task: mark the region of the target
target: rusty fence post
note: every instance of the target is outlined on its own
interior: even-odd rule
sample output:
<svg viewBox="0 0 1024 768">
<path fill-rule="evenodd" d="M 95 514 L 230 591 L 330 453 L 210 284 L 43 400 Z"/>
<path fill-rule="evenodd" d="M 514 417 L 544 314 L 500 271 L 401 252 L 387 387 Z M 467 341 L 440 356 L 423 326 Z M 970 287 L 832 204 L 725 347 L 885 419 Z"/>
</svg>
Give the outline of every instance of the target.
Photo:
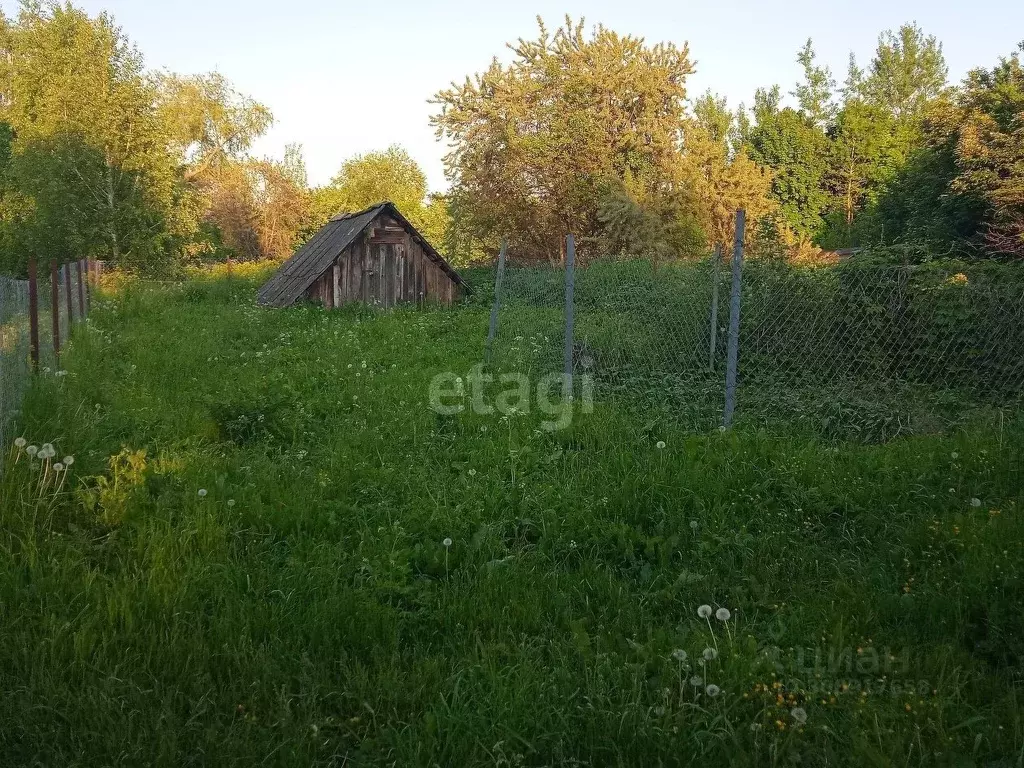
<svg viewBox="0 0 1024 768">
<path fill-rule="evenodd" d="M 39 328 L 38 305 L 37 268 L 36 259 L 33 255 L 29 261 L 28 267 L 29 297 L 30 346 L 30 355 L 32 371 L 38 372 L 39 365 Z"/>
<path fill-rule="evenodd" d="M 55 258 L 51 258 L 50 262 L 51 288 L 52 341 L 55 360 L 55 364 L 59 364 L 61 338 L 60 333 L 59 283 L 57 262 Z"/>
</svg>

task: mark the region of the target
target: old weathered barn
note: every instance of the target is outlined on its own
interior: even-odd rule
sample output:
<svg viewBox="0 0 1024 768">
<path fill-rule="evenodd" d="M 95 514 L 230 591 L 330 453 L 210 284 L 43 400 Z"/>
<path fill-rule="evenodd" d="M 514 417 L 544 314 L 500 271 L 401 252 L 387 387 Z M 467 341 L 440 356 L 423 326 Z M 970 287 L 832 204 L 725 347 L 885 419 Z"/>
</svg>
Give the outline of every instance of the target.
<svg viewBox="0 0 1024 768">
<path fill-rule="evenodd" d="M 336 216 L 285 262 L 258 293 L 258 302 L 265 306 L 284 307 L 303 299 L 318 301 L 331 309 L 354 301 L 389 308 L 401 303 L 437 303 L 450 306 L 468 287 L 463 279 L 390 202 L 384 202 L 360 212 Z"/>
</svg>

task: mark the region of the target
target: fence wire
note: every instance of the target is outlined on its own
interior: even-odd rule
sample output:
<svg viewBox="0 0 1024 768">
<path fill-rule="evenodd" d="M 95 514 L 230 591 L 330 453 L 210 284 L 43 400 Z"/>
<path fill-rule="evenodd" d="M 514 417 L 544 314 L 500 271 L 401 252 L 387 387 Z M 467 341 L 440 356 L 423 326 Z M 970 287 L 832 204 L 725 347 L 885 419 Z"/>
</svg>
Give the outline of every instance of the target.
<svg viewBox="0 0 1024 768">
<path fill-rule="evenodd" d="M 29 301 L 28 282 L 0 276 L 0 462 L 8 449 L 13 438 L 11 431 L 12 425 L 17 416 L 22 396 L 30 376 L 29 353 Z"/>
<path fill-rule="evenodd" d="M 510 265 L 506 266 L 502 288 L 502 298 L 497 329 L 493 346 L 492 359 L 503 368 L 539 377 L 562 370 L 565 329 L 565 270 L 546 267 Z"/>
<path fill-rule="evenodd" d="M 12 430 L 19 414 L 23 395 L 32 375 L 31 352 L 30 281 L 0 276 L 0 467 L 14 437 Z M 87 270 L 77 263 L 60 266 L 54 282 L 52 271 L 40 268 L 36 274 L 39 370 L 43 375 L 58 374 L 61 368 L 61 355 L 69 343 L 72 325 L 87 315 Z M 94 273 L 98 280 L 98 266 Z"/>
<path fill-rule="evenodd" d="M 1024 390 L 1024 270 L 992 262 L 961 266 L 871 264 L 852 259 L 834 266 L 805 267 L 753 260 L 745 261 L 741 277 L 737 418 L 767 422 L 778 416 L 826 423 L 851 408 L 885 439 L 906 430 L 901 415 L 886 416 L 886 408 L 906 409 L 925 393 L 939 401 L 956 397 L 997 405 L 1014 402 Z M 600 259 L 575 267 L 573 373 L 592 377 L 597 396 L 656 403 L 697 430 L 721 424 L 732 282 L 728 257 L 716 264 L 714 256 L 700 260 L 654 263 L 645 259 Z M 507 269 L 493 360 L 501 366 L 529 373 L 562 371 L 565 330 L 565 269 L 542 266 Z"/>
</svg>

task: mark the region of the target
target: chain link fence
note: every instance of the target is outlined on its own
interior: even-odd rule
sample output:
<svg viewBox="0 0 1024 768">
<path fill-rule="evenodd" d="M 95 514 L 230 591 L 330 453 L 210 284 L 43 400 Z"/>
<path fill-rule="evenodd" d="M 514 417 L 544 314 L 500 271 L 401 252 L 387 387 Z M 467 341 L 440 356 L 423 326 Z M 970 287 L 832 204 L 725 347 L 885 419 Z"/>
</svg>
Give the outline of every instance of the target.
<svg viewBox="0 0 1024 768">
<path fill-rule="evenodd" d="M 61 375 L 60 357 L 70 338 L 72 323 L 85 317 L 88 312 L 90 283 L 98 282 L 102 263 L 79 261 L 41 271 L 27 279 L 0 276 L 0 469 L 14 436 L 12 432 L 20 410 L 23 395 L 35 368 L 42 375 Z M 33 291 L 35 295 L 35 311 L 33 315 Z"/>
<path fill-rule="evenodd" d="M 8 450 L 12 439 L 11 429 L 19 408 L 23 392 L 30 376 L 29 349 L 29 292 L 28 281 L 0 276 L 0 463 Z"/>
<path fill-rule="evenodd" d="M 802 423 L 818 432 L 881 441 L 902 434 L 946 428 L 970 411 L 1015 404 L 1024 390 L 1024 268 L 996 263 L 903 265 L 874 263 L 854 257 L 834 265 L 809 267 L 748 259 L 742 263 L 737 367 L 736 420 L 761 425 Z M 591 377 L 597 397 L 660 411 L 700 432 L 723 424 L 732 277 L 730 259 L 710 258 L 656 263 L 646 259 L 597 259 L 574 268 L 572 373 Z M 506 268 L 492 358 L 497 366 L 534 375 L 562 371 L 567 314 L 565 302 L 566 269 L 560 265 Z"/>
</svg>

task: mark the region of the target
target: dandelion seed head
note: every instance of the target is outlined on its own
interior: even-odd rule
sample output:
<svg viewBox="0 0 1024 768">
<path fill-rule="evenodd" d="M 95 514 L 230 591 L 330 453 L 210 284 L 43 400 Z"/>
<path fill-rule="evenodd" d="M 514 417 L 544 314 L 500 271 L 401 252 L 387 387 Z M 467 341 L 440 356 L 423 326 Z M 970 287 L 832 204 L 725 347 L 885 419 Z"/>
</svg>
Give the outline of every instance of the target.
<svg viewBox="0 0 1024 768">
<path fill-rule="evenodd" d="M 805 709 L 801 707 L 796 707 L 791 710 L 791 716 L 795 722 L 801 725 L 805 724 L 807 721 L 807 713 Z"/>
<path fill-rule="evenodd" d="M 711 661 L 715 659 L 718 655 L 718 651 L 711 647 L 706 647 L 702 654 L 703 658 L 707 661 Z"/>
<path fill-rule="evenodd" d="M 971 507 L 977 508 L 981 507 L 982 503 L 981 500 L 975 497 L 976 498 L 971 498 L 970 503 Z"/>
<path fill-rule="evenodd" d="M 475 476 L 477 472 L 476 471 L 476 470 L 472 468 L 468 470 L 468 474 L 471 476 Z"/>
<path fill-rule="evenodd" d="M 207 495 L 207 490 L 201 487 L 198 491 L 198 495 L 201 499 Z"/>
<path fill-rule="evenodd" d="M 227 504 L 228 507 L 233 507 L 236 503 L 234 499 L 228 499 Z"/>
<path fill-rule="evenodd" d="M 690 526 L 692 530 L 696 531 L 698 527 L 698 523 L 694 520 L 689 523 Z"/>
<path fill-rule="evenodd" d="M 687 653 L 684 649 L 678 648 L 672 652 L 672 657 L 681 663 L 686 661 L 688 657 Z"/>
<path fill-rule="evenodd" d="M 56 462 L 53 466 L 54 471 L 56 472 L 60 472 L 64 470 L 64 464 L 60 462 Z"/>
<path fill-rule="evenodd" d="M 445 548 L 449 548 L 453 545 L 453 540 L 449 537 L 445 537 L 447 538 L 443 539 L 442 543 Z"/>
<path fill-rule="evenodd" d="M 697 613 L 699 617 L 705 619 L 711 616 L 713 611 L 710 605 L 704 604 L 698 607 Z"/>
<path fill-rule="evenodd" d="M 708 684 L 705 690 L 708 696 L 713 697 L 717 697 L 721 692 L 720 687 L 714 684 Z"/>
<path fill-rule="evenodd" d="M 27 440 L 23 437 L 19 437 L 14 440 L 14 445 L 19 448 L 23 448 L 27 445 Z"/>
<path fill-rule="evenodd" d="M 656 445 L 657 449 L 663 449 L 666 447 L 666 443 L 663 441 L 658 441 Z"/>
<path fill-rule="evenodd" d="M 731 617 L 731 613 L 727 608 L 723 607 L 717 610 L 715 614 L 716 618 L 720 621 L 724 622 L 728 621 Z"/>
<path fill-rule="evenodd" d="M 75 460 L 72 455 L 68 455 L 63 458 L 63 462 L 65 466 L 69 466 L 73 464 Z"/>
<path fill-rule="evenodd" d="M 694 675 L 689 680 L 690 684 L 695 687 L 700 687 L 703 683 L 703 678 L 699 675 Z"/>
<path fill-rule="evenodd" d="M 30 456 L 36 456 L 39 450 L 39 447 L 35 445 L 29 445 L 26 449 L 26 453 Z"/>
</svg>

